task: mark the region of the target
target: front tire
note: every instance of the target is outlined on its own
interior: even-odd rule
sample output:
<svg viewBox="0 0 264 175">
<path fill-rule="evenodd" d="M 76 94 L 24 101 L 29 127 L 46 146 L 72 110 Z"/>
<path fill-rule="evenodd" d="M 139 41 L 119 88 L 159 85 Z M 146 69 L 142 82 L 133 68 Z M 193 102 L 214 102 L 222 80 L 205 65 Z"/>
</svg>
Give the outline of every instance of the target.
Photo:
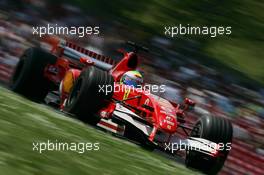
<svg viewBox="0 0 264 175">
<path fill-rule="evenodd" d="M 214 158 L 210 156 L 206 156 L 203 154 L 201 154 L 196 151 L 191 150 L 187 151 L 186 156 L 186 166 L 192 168 L 197 169 L 205 173 L 206 174 L 217 174 L 221 169 L 222 168 L 227 157 L 229 152 L 228 146 L 227 145 L 231 146 L 232 138 L 233 131 L 231 122 L 228 120 L 224 118 L 208 116 L 203 116 L 200 120 L 199 119 L 195 125 L 195 126 L 190 135 L 192 137 L 196 137 L 203 138 L 218 144 L 220 143 L 225 145 L 223 151 L 220 151 L 221 156 Z"/>
<path fill-rule="evenodd" d="M 106 104 L 106 100 L 110 100 L 113 94 L 114 82 L 113 77 L 107 72 L 92 66 L 87 68 L 81 73 L 73 87 L 67 100 L 65 106 L 64 111 L 68 112 L 77 116 L 80 120 L 94 124 L 98 122 L 101 119 L 97 116 L 90 117 L 87 115 L 91 115 L 95 113 Z M 100 88 L 104 87 L 104 91 Z M 105 91 L 107 88 L 109 91 Z"/>
</svg>

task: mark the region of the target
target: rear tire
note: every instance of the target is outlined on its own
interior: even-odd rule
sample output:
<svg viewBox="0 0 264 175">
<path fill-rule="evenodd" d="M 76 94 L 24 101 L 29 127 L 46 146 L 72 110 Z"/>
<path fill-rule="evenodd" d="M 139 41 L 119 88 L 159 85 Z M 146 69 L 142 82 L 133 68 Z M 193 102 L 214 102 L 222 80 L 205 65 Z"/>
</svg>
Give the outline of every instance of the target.
<svg viewBox="0 0 264 175">
<path fill-rule="evenodd" d="M 224 118 L 207 116 L 203 116 L 200 120 L 198 120 L 195 126 L 190 135 L 192 137 L 197 137 L 206 139 L 216 143 L 222 143 L 226 146 L 225 147 L 222 152 L 221 150 L 220 153 L 222 155 L 215 158 L 210 156 L 205 156 L 205 155 L 192 150 L 187 151 L 186 156 L 186 166 L 192 168 L 197 169 L 205 173 L 206 174 L 217 174 L 221 169 L 228 155 L 229 151 L 227 146 L 225 145 L 229 144 L 231 147 L 232 137 L 233 131 L 231 122 L 228 120 Z"/>
<path fill-rule="evenodd" d="M 96 124 L 101 119 L 97 116 L 90 117 L 87 115 L 93 115 L 108 102 L 105 100 L 110 100 L 113 94 L 114 82 L 113 77 L 107 72 L 92 66 L 87 68 L 81 73 L 73 87 L 70 93 L 69 97 L 66 102 L 64 110 L 68 112 L 77 116 L 80 120 L 94 124 Z M 106 86 L 108 86 L 109 92 L 106 93 Z M 104 86 L 104 92 L 99 88 Z"/>
<path fill-rule="evenodd" d="M 46 52 L 39 48 L 28 48 L 24 53 L 20 59 L 18 63 L 12 76 L 10 88 L 11 88 L 11 90 L 24 96 L 32 100 L 37 101 L 43 101 L 47 94 L 50 88 L 51 84 L 44 76 L 44 71 L 45 67 L 49 64 L 55 64 L 57 59 L 54 55 L 51 54 Z"/>
</svg>

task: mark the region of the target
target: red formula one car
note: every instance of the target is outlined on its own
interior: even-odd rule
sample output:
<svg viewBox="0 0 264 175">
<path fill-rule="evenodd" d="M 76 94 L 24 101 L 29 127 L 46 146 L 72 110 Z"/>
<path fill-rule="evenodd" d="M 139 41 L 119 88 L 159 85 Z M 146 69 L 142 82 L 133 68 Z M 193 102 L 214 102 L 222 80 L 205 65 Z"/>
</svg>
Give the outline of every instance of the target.
<svg viewBox="0 0 264 175">
<path fill-rule="evenodd" d="M 222 118 L 207 116 L 201 116 L 194 126 L 185 125 L 186 112 L 196 104 L 191 100 L 186 98 L 183 104 L 175 104 L 152 93 L 147 89 L 134 88 L 125 84 L 120 84 L 120 79 L 125 72 L 138 69 L 138 50 L 148 50 L 131 42 L 128 43 L 135 48 L 133 52 L 128 52 L 122 51 L 123 55 L 123 59 L 116 64 L 112 59 L 80 47 L 72 43 L 64 41 L 57 42 L 49 53 L 39 48 L 31 48 L 25 51 L 20 60 L 13 75 L 12 80 L 11 89 L 16 92 L 26 97 L 35 101 L 43 101 L 48 93 L 52 92 L 58 95 L 59 99 L 59 109 L 76 117 L 83 121 L 91 123 L 108 130 L 116 134 L 136 140 L 151 148 L 157 148 L 175 155 L 179 151 L 184 151 L 184 154 L 186 166 L 202 171 L 208 174 L 215 174 L 221 169 L 231 147 L 232 135 L 232 124 L 227 120 Z M 186 134 L 186 139 L 177 138 L 177 133 L 181 128 Z"/>
</svg>

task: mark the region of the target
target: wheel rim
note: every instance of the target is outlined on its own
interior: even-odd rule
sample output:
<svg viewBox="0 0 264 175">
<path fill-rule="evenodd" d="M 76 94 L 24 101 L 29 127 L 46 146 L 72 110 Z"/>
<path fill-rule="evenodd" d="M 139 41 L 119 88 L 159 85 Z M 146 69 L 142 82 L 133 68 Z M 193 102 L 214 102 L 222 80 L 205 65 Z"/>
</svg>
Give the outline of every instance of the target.
<svg viewBox="0 0 264 175">
<path fill-rule="evenodd" d="M 202 127 L 201 123 L 198 123 L 193 129 L 191 133 L 191 136 L 194 137 L 201 137 L 202 133 Z"/>
</svg>

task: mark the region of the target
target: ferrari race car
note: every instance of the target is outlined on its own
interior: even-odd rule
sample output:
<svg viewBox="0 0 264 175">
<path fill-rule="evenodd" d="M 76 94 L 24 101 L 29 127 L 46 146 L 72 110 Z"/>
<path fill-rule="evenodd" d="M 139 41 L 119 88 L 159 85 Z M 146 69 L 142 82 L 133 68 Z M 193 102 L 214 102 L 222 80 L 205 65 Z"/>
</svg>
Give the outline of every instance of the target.
<svg viewBox="0 0 264 175">
<path fill-rule="evenodd" d="M 208 116 L 201 116 L 197 122 L 192 126 L 186 124 L 187 111 L 194 107 L 195 103 L 190 99 L 186 98 L 182 104 L 175 104 L 152 93 L 148 89 L 136 88 L 120 83 L 120 79 L 125 72 L 138 69 L 139 50 L 147 51 L 147 48 L 138 45 L 132 42 L 127 43 L 135 49 L 131 52 L 127 52 L 122 49 L 123 58 L 117 63 L 110 58 L 93 52 L 66 41 L 58 41 L 49 52 L 39 48 L 28 48 L 21 57 L 12 77 L 11 90 L 37 102 L 43 102 L 48 94 L 52 93 L 56 95 L 58 99 L 57 105 L 60 110 L 81 120 L 98 126 L 121 136 L 131 139 L 136 140 L 151 149 L 158 149 L 176 156 L 178 151 L 182 151 L 186 166 L 195 169 L 199 170 L 207 174 L 216 174 L 222 167 L 226 159 L 231 148 L 232 134 L 232 127 L 231 122 L 223 118 Z M 182 129 L 186 135 L 186 138 L 181 138 L 176 135 Z"/>
</svg>

